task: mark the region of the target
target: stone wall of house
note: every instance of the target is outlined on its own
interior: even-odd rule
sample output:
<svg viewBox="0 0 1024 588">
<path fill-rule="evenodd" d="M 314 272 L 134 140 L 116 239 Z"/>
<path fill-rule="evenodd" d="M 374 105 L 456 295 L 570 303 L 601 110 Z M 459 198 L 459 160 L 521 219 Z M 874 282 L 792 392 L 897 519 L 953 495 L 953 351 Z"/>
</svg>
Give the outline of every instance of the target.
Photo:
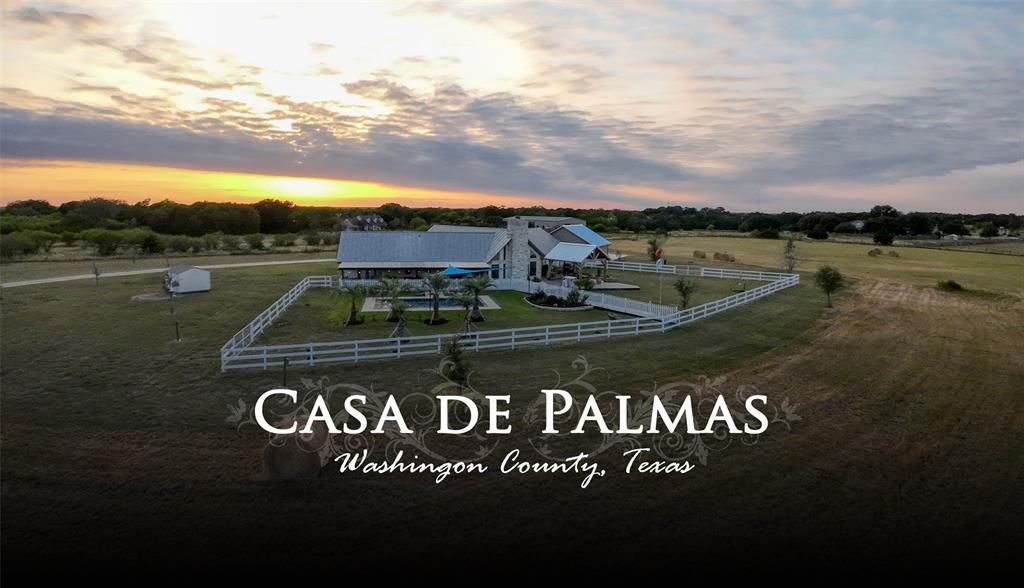
<svg viewBox="0 0 1024 588">
<path fill-rule="evenodd" d="M 530 250 L 528 236 L 529 222 L 517 217 L 508 219 L 507 224 L 510 240 L 509 246 L 508 277 L 515 279 L 529 279 Z"/>
</svg>

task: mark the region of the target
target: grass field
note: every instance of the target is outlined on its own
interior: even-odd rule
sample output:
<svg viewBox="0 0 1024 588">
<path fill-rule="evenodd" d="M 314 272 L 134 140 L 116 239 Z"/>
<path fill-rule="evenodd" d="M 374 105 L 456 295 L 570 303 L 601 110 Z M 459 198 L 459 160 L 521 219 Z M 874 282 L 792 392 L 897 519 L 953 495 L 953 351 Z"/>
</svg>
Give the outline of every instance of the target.
<svg viewBox="0 0 1024 588">
<path fill-rule="evenodd" d="M 791 432 L 772 430 L 753 446 L 735 444 L 686 477 L 610 475 L 582 494 L 575 479 L 545 476 L 465 478 L 436 487 L 424 477 L 326 476 L 307 487 L 282 487 L 256 482 L 265 437 L 253 429 L 238 431 L 225 423 L 229 405 L 280 384 L 279 371 L 219 373 L 217 349 L 228 337 L 305 274 L 332 274 L 332 264 L 215 270 L 213 292 L 176 299 L 173 317 L 167 302 L 131 302 L 131 295 L 159 289 L 158 275 L 20 288 L 3 292 L 1 349 L 4 549 L 80 557 L 102 556 L 116 545 L 122 558 L 169 550 L 182 558 L 259 550 L 273 536 L 276 556 L 296 565 L 322 558 L 326 536 L 351 559 L 409 550 L 443 563 L 492 544 L 527 553 L 571 533 L 574 553 L 599 553 L 615 535 L 621 557 L 677 557 L 679 553 L 745 553 L 774 546 L 813 560 L 815 546 L 853 558 L 898 558 L 942 546 L 963 559 L 974 545 L 1007 555 L 1017 548 L 1024 523 L 1018 501 L 1024 493 L 1024 361 L 1024 304 L 1021 299 L 1022 259 L 960 252 L 900 249 L 901 258 L 869 258 L 863 245 L 803 244 L 805 270 L 830 262 L 857 280 L 828 310 L 810 282 L 664 335 L 471 355 L 473 385 L 483 393 L 511 394 L 514 423 L 539 391 L 575 375 L 571 362 L 580 355 L 598 369 L 587 378 L 597 389 L 631 393 L 704 375 L 727 377 L 726 389 L 749 384 L 776 401 L 787 397 L 801 417 Z M 435 356 L 416 359 L 292 369 L 291 380 L 329 378 L 399 395 L 428 390 L 438 382 Z M 691 249 L 728 250 L 744 265 L 777 268 L 781 241 L 676 238 L 666 246 L 670 262 L 686 262 Z M 948 293 L 933 288 L 937 278 L 955 278 L 974 292 Z M 501 446 L 528 448 L 529 428 L 521 426 Z M 614 243 L 637 259 L 644 243 Z M 205 544 L 195 542 L 196 528 L 216 529 Z M 173 321 L 181 323 L 183 341 L 173 341 Z M 455 515 L 461 532 L 453 535 L 446 523 Z"/>
<path fill-rule="evenodd" d="M 46 278 L 87 274 L 92 274 L 95 266 L 103 273 L 163 268 L 173 265 L 207 265 L 309 259 L 334 259 L 334 254 L 333 250 L 310 252 L 270 252 L 255 254 L 248 253 L 231 255 L 226 254 L 206 255 L 183 255 L 166 257 L 141 257 L 134 260 L 122 257 L 112 258 L 82 259 L 72 261 L 42 260 L 7 262 L 0 264 L 0 283 Z"/>
<path fill-rule="evenodd" d="M 932 286 L 939 280 L 952 279 L 969 288 L 1024 296 L 1024 260 L 1016 257 L 919 248 L 882 248 L 886 253 L 892 249 L 899 254 L 899 258 L 886 255 L 872 258 L 866 254 L 875 246 L 826 242 L 802 241 L 797 244 L 802 261 L 797 270 L 803 272 L 812 272 L 821 264 L 832 264 L 851 277 L 892 281 L 915 285 Z M 695 260 L 692 256 L 694 250 L 707 251 L 709 258 L 715 251 L 735 254 L 737 266 L 751 266 L 776 269 L 781 268 L 784 240 L 719 237 L 671 237 L 663 247 L 668 263 L 678 264 L 694 262 L 716 265 L 713 260 Z M 627 255 L 625 261 L 646 261 L 645 241 L 612 240 L 610 249 Z"/>
</svg>

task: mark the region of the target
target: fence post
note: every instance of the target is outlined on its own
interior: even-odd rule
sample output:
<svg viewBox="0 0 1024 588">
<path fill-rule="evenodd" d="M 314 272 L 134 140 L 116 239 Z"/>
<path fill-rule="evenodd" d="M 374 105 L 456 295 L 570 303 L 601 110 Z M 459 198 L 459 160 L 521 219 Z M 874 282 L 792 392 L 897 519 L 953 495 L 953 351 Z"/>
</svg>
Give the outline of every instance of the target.
<svg viewBox="0 0 1024 588">
<path fill-rule="evenodd" d="M 267 364 L 268 360 L 267 355 L 267 349 L 265 346 L 263 349 L 263 369 L 266 370 L 268 366 Z"/>
<path fill-rule="evenodd" d="M 577 342 L 581 342 L 581 328 L 582 328 L 580 323 L 577 323 Z"/>
</svg>

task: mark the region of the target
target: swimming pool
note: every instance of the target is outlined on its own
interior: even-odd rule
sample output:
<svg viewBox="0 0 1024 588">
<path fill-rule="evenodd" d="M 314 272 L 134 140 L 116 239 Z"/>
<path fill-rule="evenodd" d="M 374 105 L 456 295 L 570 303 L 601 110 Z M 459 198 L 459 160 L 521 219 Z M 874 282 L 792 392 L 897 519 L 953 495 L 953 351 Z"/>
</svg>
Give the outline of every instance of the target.
<svg viewBox="0 0 1024 588">
<path fill-rule="evenodd" d="M 428 296 L 408 296 L 399 298 L 405 302 L 410 311 L 430 311 L 432 307 L 432 299 Z M 390 310 L 390 299 L 383 297 L 368 297 L 364 302 L 361 312 L 386 312 Z M 442 296 L 439 301 L 440 310 L 461 310 L 464 308 L 454 298 Z M 501 308 L 490 296 L 484 295 L 480 297 L 480 310 L 500 310 Z"/>
</svg>

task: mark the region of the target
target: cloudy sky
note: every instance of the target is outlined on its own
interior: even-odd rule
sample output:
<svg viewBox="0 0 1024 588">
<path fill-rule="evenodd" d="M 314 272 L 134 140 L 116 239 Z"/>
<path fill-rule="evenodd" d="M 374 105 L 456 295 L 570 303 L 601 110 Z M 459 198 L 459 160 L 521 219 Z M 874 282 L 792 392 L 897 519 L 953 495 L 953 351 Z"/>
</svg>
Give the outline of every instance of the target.
<svg viewBox="0 0 1024 588">
<path fill-rule="evenodd" d="M 667 204 L 723 206 L 736 210 L 859 210 L 884 201 L 904 210 L 1024 212 L 1024 2 L 668 2 L 633 0 L 626 2 L 271 3 L 233 2 L 4 2 L 2 14 L 1 197 L 5 201 L 34 196 L 60 201 L 98 195 L 127 199 L 246 200 L 271 196 L 307 203 L 371 204 L 394 200 L 412 205 L 546 204 L 634 208 Z"/>
</svg>

